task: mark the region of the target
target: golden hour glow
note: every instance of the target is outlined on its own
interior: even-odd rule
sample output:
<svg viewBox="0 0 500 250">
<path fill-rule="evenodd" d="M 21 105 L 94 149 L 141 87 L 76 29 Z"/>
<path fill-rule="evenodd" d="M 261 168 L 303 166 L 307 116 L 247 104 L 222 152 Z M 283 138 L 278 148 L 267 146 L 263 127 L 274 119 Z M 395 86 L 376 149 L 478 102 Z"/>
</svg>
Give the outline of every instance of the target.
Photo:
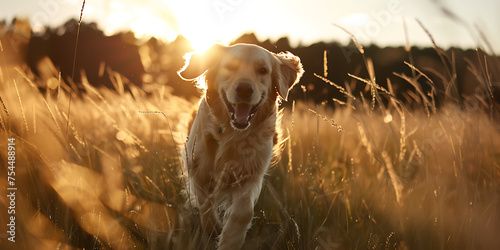
<svg viewBox="0 0 500 250">
<path fill-rule="evenodd" d="M 202 53 L 208 49 L 213 45 L 217 43 L 227 45 L 229 44 L 229 41 L 223 41 L 214 37 L 213 37 L 208 34 L 203 34 L 189 33 L 184 35 L 190 42 L 191 47 L 198 53 Z"/>
<path fill-rule="evenodd" d="M 360 13 L 353 13 L 355 14 L 347 15 L 340 19 L 340 24 L 343 25 L 358 27 L 364 27 L 370 20 L 370 16 L 366 15 L 368 14 Z"/>
<path fill-rule="evenodd" d="M 136 37 L 141 38 L 155 37 L 162 40 L 167 41 L 171 41 L 175 39 L 178 34 L 170 28 L 168 23 L 164 19 L 154 16 L 150 16 L 148 17 L 143 17 L 131 22 L 130 27 L 134 33 Z"/>
<path fill-rule="evenodd" d="M 320 41 L 337 41 L 348 44 L 350 37 L 330 24 L 335 23 L 350 30 L 363 43 L 376 43 L 382 46 L 404 44 L 406 40 L 402 30 L 401 16 L 417 16 L 425 23 L 438 23 L 435 28 L 443 31 L 434 33 L 441 43 L 462 46 L 476 44 L 465 29 L 450 29 L 451 22 L 443 21 L 443 17 L 430 12 L 419 13 L 420 10 L 432 8 L 429 4 L 404 3 L 397 0 L 392 0 L 387 3 L 373 1 L 362 6 L 355 3 L 317 2 L 307 6 L 298 2 L 284 5 L 278 1 L 251 4 L 246 1 L 229 1 L 221 0 L 209 1 L 195 0 L 191 1 L 147 0 L 143 1 L 131 0 L 90 1 L 87 5 L 85 18 L 97 21 L 108 36 L 120 31 L 132 30 L 138 38 L 147 38 L 152 36 L 167 42 L 173 40 L 179 35 L 189 39 L 193 48 L 198 51 L 204 51 L 216 42 L 227 44 L 245 33 L 255 33 L 259 39 L 277 40 L 282 37 L 288 37 L 292 46 Z M 421 27 L 415 22 L 408 22 L 407 29 L 412 39 L 411 43 L 417 45 L 430 44 Z M 281 20 L 279 26 L 275 20 Z M 494 31 L 494 27 L 485 27 Z"/>
<path fill-rule="evenodd" d="M 207 50 L 214 44 L 218 42 L 220 43 L 220 41 L 216 41 L 214 40 L 201 37 L 193 38 L 195 37 L 191 38 L 187 38 L 190 42 L 191 47 L 197 52 L 202 53 Z"/>
<path fill-rule="evenodd" d="M 152 37 L 165 41 L 171 41 L 175 39 L 179 32 L 177 22 L 170 9 L 164 4 L 158 3 L 153 6 L 146 5 L 135 2 L 125 3 L 118 1 L 111 1 L 109 4 L 109 11 L 106 15 L 104 21 L 103 28 L 106 34 L 110 35 L 119 31 L 126 31 L 131 30 L 137 38 L 144 38 L 146 39 Z"/>
<path fill-rule="evenodd" d="M 202 52 L 206 50 L 216 43 L 227 44 L 233 39 L 239 35 L 238 30 L 233 28 L 229 29 L 215 30 L 218 26 L 213 23 L 219 20 L 210 16 L 210 11 L 193 10 L 187 3 L 177 2 L 167 4 L 163 3 L 155 3 L 155 6 L 147 8 L 140 4 L 134 3 L 130 6 L 118 1 L 111 1 L 110 6 L 110 13 L 107 14 L 103 28 L 106 34 L 110 35 L 120 30 L 131 30 L 137 38 L 145 38 L 154 37 L 163 41 L 168 42 L 175 40 L 176 37 L 180 35 L 188 39 L 193 49 L 198 52 Z"/>
<path fill-rule="evenodd" d="M 2 1 L 0 12 L 0 154 L 3 163 L 0 173 L 0 215 L 3 225 L 0 231 L 0 249 L 74 249 L 79 248 L 112 249 L 351 249 L 361 247 L 373 249 L 500 249 L 500 219 L 498 206 L 500 199 L 500 65 L 498 61 L 500 53 L 500 1 L 312 0 L 308 1 L 220 0 L 36 0 Z M 229 45 L 235 43 L 255 43 L 224 48 L 213 44 Z"/>
</svg>

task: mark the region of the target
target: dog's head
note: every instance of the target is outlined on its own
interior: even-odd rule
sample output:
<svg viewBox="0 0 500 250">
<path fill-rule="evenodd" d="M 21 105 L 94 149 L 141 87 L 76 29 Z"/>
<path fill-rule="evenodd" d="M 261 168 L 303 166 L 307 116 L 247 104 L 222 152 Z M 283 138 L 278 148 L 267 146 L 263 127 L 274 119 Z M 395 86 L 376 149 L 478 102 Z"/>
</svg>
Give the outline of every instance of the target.
<svg viewBox="0 0 500 250">
<path fill-rule="evenodd" d="M 298 57 L 290 53 L 283 53 L 275 54 L 259 46 L 248 44 L 238 44 L 228 47 L 220 45 L 215 45 L 203 54 L 192 54 L 187 56 L 186 64 L 178 73 L 184 80 L 195 80 L 204 74 L 207 85 L 206 94 L 209 104 L 220 100 L 224 105 L 232 126 L 236 129 L 243 130 L 249 128 L 251 119 L 263 104 L 277 98 L 287 100 L 288 92 L 298 81 L 303 72 L 302 66 Z"/>
</svg>

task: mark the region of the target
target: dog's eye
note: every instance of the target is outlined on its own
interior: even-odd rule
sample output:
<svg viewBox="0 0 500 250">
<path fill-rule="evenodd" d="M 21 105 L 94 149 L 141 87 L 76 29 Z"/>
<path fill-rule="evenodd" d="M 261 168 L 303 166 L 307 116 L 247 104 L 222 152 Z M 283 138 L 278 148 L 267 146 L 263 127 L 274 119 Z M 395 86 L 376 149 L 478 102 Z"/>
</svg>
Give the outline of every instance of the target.
<svg viewBox="0 0 500 250">
<path fill-rule="evenodd" d="M 258 73 L 262 75 L 264 75 L 268 73 L 268 72 L 267 68 L 262 67 L 258 69 Z"/>
<path fill-rule="evenodd" d="M 226 64 L 225 67 L 227 70 L 232 71 L 236 71 L 237 67 L 237 65 L 233 64 Z"/>
</svg>

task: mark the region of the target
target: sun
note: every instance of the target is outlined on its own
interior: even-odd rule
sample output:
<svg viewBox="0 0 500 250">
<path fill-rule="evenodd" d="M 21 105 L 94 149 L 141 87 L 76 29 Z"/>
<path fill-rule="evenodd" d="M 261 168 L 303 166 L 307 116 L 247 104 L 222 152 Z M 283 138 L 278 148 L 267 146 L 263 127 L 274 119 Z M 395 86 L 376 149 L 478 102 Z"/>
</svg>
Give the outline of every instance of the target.
<svg viewBox="0 0 500 250">
<path fill-rule="evenodd" d="M 195 52 L 199 53 L 203 53 L 215 44 L 219 44 L 228 45 L 229 42 L 224 40 L 217 37 L 212 33 L 200 31 L 199 29 L 192 32 L 191 33 L 189 29 L 185 32 L 180 34 L 181 35 L 188 39 L 192 48 L 193 48 Z"/>
<path fill-rule="evenodd" d="M 198 53 L 202 53 L 209 49 L 213 44 L 217 43 L 217 41 L 213 41 L 209 39 L 197 38 L 187 38 L 189 41 L 191 46 L 194 50 L 194 51 Z"/>
<path fill-rule="evenodd" d="M 117 0 L 110 0 L 109 6 L 110 12 L 106 15 L 104 28 L 106 34 L 112 34 L 124 30 L 131 30 L 134 34 L 136 38 L 143 39 L 154 37 L 164 42 L 173 42 L 178 36 L 182 36 L 188 39 L 193 50 L 201 53 L 207 50 L 216 43 L 226 45 L 230 44 L 233 33 L 230 29 L 217 27 L 206 13 L 198 9 L 191 9 L 189 3 L 174 1 L 168 4 L 161 2 L 154 3 L 153 6 L 140 4 L 137 2 L 129 2 L 126 4 Z M 207 20 L 200 24 L 199 20 Z M 193 16 L 199 17 L 193 20 Z"/>
</svg>

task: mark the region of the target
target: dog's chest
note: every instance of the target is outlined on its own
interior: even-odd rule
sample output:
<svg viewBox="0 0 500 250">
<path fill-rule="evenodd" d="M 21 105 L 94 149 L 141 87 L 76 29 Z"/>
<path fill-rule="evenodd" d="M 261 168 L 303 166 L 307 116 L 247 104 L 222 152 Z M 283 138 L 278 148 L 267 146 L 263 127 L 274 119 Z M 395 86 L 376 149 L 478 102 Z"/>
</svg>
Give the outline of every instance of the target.
<svg viewBox="0 0 500 250">
<path fill-rule="evenodd" d="M 204 169 L 211 178 L 210 182 L 214 182 L 224 186 L 231 187 L 253 181 L 262 177 L 269 167 L 272 156 L 273 146 L 273 138 L 270 133 L 262 133 L 262 130 L 257 133 L 251 131 L 242 135 L 242 133 L 237 133 L 230 131 L 223 131 L 219 134 L 218 130 L 216 134 L 211 133 L 206 135 L 204 139 L 206 152 L 209 156 L 204 159 L 211 159 L 214 161 L 208 161 L 200 162 L 200 168 Z"/>
</svg>

